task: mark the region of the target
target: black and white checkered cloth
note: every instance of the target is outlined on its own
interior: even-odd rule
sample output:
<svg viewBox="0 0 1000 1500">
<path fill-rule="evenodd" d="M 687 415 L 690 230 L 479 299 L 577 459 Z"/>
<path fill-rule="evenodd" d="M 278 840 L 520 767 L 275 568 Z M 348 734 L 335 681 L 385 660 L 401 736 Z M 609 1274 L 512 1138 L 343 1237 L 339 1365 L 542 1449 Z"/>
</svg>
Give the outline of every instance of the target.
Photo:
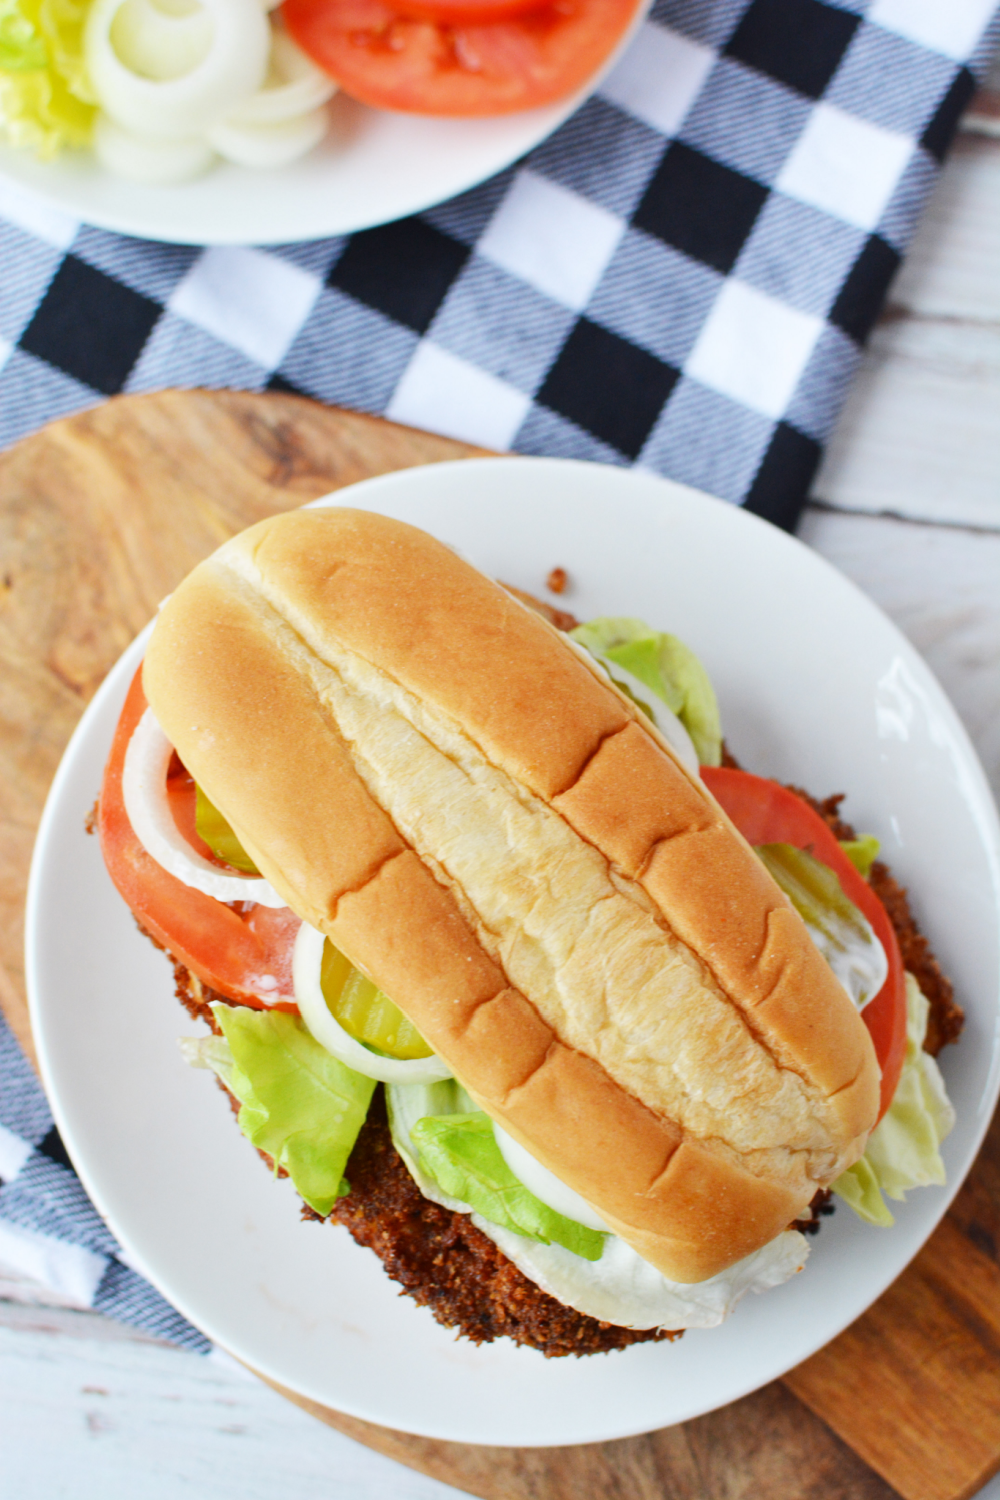
<svg viewBox="0 0 1000 1500">
<path fill-rule="evenodd" d="M 994 36 L 996 0 L 658 0 L 634 44 L 595 96 L 523 162 L 461 197 L 416 217 L 346 237 L 274 249 L 180 247 L 139 242 L 88 228 L 0 187 L 4 276 L 0 292 L 0 443 L 9 443 L 41 423 L 116 392 L 190 385 L 288 389 L 492 447 L 644 466 L 793 526 L 876 314 Z"/>
<path fill-rule="evenodd" d="M 16 1270 L 85 1307 L 92 1308 L 197 1352 L 210 1352 L 212 1345 L 126 1263 L 122 1250 L 84 1192 L 67 1155 L 42 1090 L 15 1038 L 0 1015 L 0 1265 Z"/>
<path fill-rule="evenodd" d="M 290 390 L 501 449 L 639 464 L 793 526 L 869 330 L 996 34 L 995 0 L 660 0 L 635 43 L 595 97 L 524 161 L 479 188 L 420 216 L 346 237 L 275 249 L 191 248 L 140 242 L 88 228 L 0 183 L 0 444 L 116 392 L 188 385 Z M 207 1342 L 131 1270 L 74 1176 L 40 1090 L 10 1033 L 0 1025 L 0 1258 L 91 1305 L 196 1349 Z"/>
</svg>

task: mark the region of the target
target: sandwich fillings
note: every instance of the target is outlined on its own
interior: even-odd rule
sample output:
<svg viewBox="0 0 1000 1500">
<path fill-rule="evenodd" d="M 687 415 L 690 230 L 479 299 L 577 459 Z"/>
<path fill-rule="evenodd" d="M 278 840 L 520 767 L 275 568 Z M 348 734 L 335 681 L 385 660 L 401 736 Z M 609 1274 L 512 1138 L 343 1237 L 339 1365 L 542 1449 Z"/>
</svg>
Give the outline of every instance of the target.
<svg viewBox="0 0 1000 1500">
<path fill-rule="evenodd" d="M 884 1199 L 945 1178 L 938 1147 L 954 1118 L 933 1054 L 961 1028 L 961 1011 L 872 840 L 839 821 L 839 798 L 823 803 L 742 772 L 724 749 L 715 697 L 703 666 L 682 642 L 630 618 L 587 623 L 502 590 L 422 533 L 365 513 L 329 510 L 277 518 L 236 539 L 190 577 L 164 609 L 117 734 L 97 815 L 106 861 L 142 929 L 173 958 L 178 996 L 212 1031 L 181 1043 L 187 1061 L 216 1073 L 251 1143 L 301 1194 L 307 1215 L 342 1223 L 435 1318 L 479 1341 L 505 1335 L 549 1355 L 594 1353 L 721 1322 L 744 1293 L 777 1285 L 801 1267 L 830 1190 L 873 1225 L 893 1222 Z"/>
</svg>

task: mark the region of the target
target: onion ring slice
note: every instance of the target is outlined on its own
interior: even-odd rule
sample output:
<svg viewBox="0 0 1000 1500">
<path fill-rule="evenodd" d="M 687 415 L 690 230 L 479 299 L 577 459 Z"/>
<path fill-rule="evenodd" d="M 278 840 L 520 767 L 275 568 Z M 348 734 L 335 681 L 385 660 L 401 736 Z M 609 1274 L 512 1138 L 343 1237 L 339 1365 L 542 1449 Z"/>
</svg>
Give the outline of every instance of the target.
<svg viewBox="0 0 1000 1500">
<path fill-rule="evenodd" d="M 584 1198 L 543 1165 L 494 1121 L 493 1128 L 496 1143 L 506 1164 L 525 1188 L 549 1208 L 575 1222 L 600 1232 L 614 1233 L 607 1224 Z"/>
<path fill-rule="evenodd" d="M 206 139 L 202 137 L 164 139 L 145 137 L 124 128 L 101 111 L 95 120 L 93 132 L 93 146 L 96 157 L 103 167 L 118 177 L 137 182 L 158 185 L 170 185 L 188 181 L 203 174 L 216 162 L 216 154 Z"/>
<path fill-rule="evenodd" d="M 315 1040 L 347 1066 L 367 1077 L 392 1084 L 429 1084 L 452 1078 L 452 1072 L 438 1055 L 415 1059 L 393 1059 L 372 1051 L 354 1038 L 341 1026 L 328 1007 L 321 985 L 321 968 L 325 935 L 304 921 L 296 938 L 293 954 L 293 977 L 295 996 L 303 1022 Z"/>
<path fill-rule="evenodd" d="M 226 116 L 226 124 L 262 126 L 286 121 L 318 109 L 338 91 L 336 82 L 315 65 L 277 22 L 271 22 L 271 45 L 268 72 L 260 89 Z"/>
<path fill-rule="evenodd" d="M 188 844 L 173 819 L 166 789 L 166 779 L 173 748 L 151 709 L 147 709 L 132 735 L 125 757 L 122 779 L 122 792 L 127 815 L 137 838 L 151 858 L 184 884 L 222 902 L 247 901 L 275 909 L 286 907 L 288 903 L 265 879 L 226 873 L 205 859 Z"/>
<path fill-rule="evenodd" d="M 316 109 L 295 117 L 261 124 L 248 124 L 231 117 L 211 127 L 206 134 L 207 145 L 224 158 L 240 166 L 256 169 L 278 169 L 298 159 L 318 144 L 327 132 L 329 122 L 325 110 Z"/>
<path fill-rule="evenodd" d="M 259 0 L 201 0 L 212 26 L 212 42 L 204 58 L 188 71 L 169 79 L 151 79 L 127 66 L 115 49 L 111 30 L 123 0 L 95 0 L 85 25 L 84 54 L 88 73 L 102 109 L 118 124 L 143 136 L 190 138 L 197 135 L 253 96 L 261 87 L 266 76 L 272 30 Z"/>
<path fill-rule="evenodd" d="M 700 764 L 693 740 L 679 717 L 650 689 L 630 672 L 611 659 L 597 652 L 592 652 L 567 635 L 565 641 L 583 661 L 593 670 L 596 664 L 598 675 L 609 678 L 613 684 L 647 712 L 657 729 L 670 746 L 679 761 L 696 776 L 700 773 Z"/>
</svg>

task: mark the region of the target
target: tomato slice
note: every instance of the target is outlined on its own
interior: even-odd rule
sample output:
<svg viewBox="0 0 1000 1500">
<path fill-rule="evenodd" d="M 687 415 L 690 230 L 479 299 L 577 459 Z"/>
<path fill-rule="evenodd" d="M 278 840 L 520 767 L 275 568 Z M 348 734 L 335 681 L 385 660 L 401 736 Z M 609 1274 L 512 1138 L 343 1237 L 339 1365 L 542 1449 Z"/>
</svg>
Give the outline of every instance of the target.
<svg viewBox="0 0 1000 1500">
<path fill-rule="evenodd" d="M 737 769 L 702 767 L 702 780 L 750 844 L 785 843 L 807 851 L 834 871 L 846 896 L 864 913 L 886 952 L 889 972 L 885 985 L 863 1010 L 862 1017 L 870 1033 L 882 1072 L 879 1119 L 885 1114 L 898 1085 L 906 1048 L 906 995 L 904 971 L 898 939 L 882 903 L 845 854 L 828 824 L 794 792 L 777 783 Z"/>
<path fill-rule="evenodd" d="M 210 847 L 199 835 L 197 829 L 197 796 L 195 782 L 175 752 L 167 772 L 167 794 L 173 819 L 178 828 L 196 853 L 228 873 L 238 873 L 218 858 Z"/>
<path fill-rule="evenodd" d="M 295 1011 L 294 1002 L 284 1001 L 269 1007 L 260 995 L 261 980 L 269 976 L 277 983 L 277 993 L 292 995 L 292 950 L 301 921 L 288 908 L 274 909 L 248 903 L 242 913 L 188 886 L 170 874 L 147 853 L 134 834 L 126 812 L 122 791 L 122 773 L 129 740 L 147 706 L 139 670 L 134 678 L 118 725 L 104 776 L 99 803 L 98 826 L 103 856 L 112 880 L 142 927 L 209 987 L 238 1002 L 255 1007 Z M 187 792 L 182 774 L 174 770 L 171 803 L 183 811 L 178 825 L 185 828 L 188 809 L 193 832 L 193 798 Z"/>
<path fill-rule="evenodd" d="M 295 41 L 355 99 L 375 107 L 431 115 L 465 117 L 504 114 L 550 103 L 581 87 L 612 51 L 635 15 L 638 0 L 551 0 L 522 7 L 517 0 L 333 0 L 284 0 L 282 15 Z"/>
<path fill-rule="evenodd" d="M 448 24 L 481 23 L 491 23 L 540 9 L 539 0 L 392 0 L 393 9 L 401 16 Z"/>
</svg>

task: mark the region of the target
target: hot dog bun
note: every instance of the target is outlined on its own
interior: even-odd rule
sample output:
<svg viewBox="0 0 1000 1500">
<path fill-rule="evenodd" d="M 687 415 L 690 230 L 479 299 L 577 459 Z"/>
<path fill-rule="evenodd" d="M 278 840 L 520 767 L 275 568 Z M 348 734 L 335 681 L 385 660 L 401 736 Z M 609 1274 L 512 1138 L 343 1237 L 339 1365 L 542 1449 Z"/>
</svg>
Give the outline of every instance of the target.
<svg viewBox="0 0 1000 1500">
<path fill-rule="evenodd" d="M 272 884 L 397 1002 L 478 1102 L 668 1278 L 692 1282 L 711 1276 L 767 1242 L 861 1154 L 878 1110 L 878 1066 L 865 1026 L 783 894 L 704 788 L 656 737 L 644 715 L 586 664 L 558 632 L 426 533 L 371 513 L 335 508 L 277 516 L 234 538 L 191 574 L 161 611 L 144 663 L 144 691 L 167 735 Z"/>
</svg>

